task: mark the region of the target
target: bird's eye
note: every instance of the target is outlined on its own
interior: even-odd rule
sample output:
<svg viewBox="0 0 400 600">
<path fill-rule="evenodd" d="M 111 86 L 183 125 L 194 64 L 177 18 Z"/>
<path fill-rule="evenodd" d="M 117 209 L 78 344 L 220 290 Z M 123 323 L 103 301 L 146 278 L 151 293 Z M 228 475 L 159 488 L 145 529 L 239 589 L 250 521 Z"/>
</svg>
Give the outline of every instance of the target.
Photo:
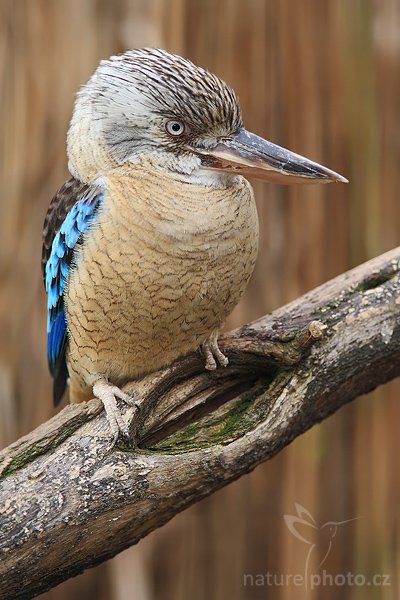
<svg viewBox="0 0 400 600">
<path fill-rule="evenodd" d="M 186 129 L 185 125 L 182 121 L 174 120 L 170 120 L 166 122 L 165 128 L 168 134 L 175 137 L 181 136 L 185 131 Z"/>
</svg>

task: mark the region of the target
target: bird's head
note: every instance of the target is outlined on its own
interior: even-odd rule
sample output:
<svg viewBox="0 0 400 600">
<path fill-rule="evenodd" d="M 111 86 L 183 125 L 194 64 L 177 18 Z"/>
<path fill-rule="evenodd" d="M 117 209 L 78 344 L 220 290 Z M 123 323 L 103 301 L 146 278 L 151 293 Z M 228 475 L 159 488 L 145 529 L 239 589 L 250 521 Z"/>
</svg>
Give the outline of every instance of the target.
<svg viewBox="0 0 400 600">
<path fill-rule="evenodd" d="M 159 49 L 146 48 L 129 51 L 101 62 L 94 74 L 78 94 L 68 136 L 69 167 L 72 174 L 80 180 L 88 182 L 123 164 L 149 163 L 155 168 L 192 182 L 218 186 L 223 185 L 231 175 L 242 174 L 280 183 L 294 183 L 346 181 L 343 177 L 324 167 L 269 142 L 245 130 L 237 97 L 232 89 L 215 75 L 183 58 Z"/>
</svg>

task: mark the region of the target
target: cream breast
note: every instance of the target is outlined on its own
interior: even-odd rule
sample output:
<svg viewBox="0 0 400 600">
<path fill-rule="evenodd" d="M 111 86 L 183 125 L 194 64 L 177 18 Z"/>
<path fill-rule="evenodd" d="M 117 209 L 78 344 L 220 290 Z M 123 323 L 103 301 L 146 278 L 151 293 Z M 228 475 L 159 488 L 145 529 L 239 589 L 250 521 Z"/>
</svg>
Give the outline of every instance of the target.
<svg viewBox="0 0 400 600">
<path fill-rule="evenodd" d="M 258 248 L 258 222 L 252 189 L 249 183 L 241 177 L 232 178 L 229 187 L 217 188 L 193 184 L 138 168 L 129 173 L 117 172 L 106 179 L 107 190 L 102 207 L 77 254 L 75 266 L 72 270 L 66 295 L 66 312 L 70 337 L 68 356 L 69 367 L 84 385 L 91 386 L 93 382 L 91 373 L 102 373 L 117 383 L 159 368 L 181 355 L 193 350 L 221 325 L 241 297 L 253 270 Z"/>
</svg>

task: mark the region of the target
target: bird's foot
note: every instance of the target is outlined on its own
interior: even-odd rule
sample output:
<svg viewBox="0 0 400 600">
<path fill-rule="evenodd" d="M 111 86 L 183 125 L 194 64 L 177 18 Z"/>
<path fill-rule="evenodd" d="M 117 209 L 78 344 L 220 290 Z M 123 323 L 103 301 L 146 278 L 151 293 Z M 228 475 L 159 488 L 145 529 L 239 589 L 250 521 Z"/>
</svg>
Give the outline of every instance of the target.
<svg viewBox="0 0 400 600">
<path fill-rule="evenodd" d="M 229 362 L 228 358 L 225 356 L 219 348 L 216 336 L 200 345 L 203 353 L 205 360 L 205 368 L 208 370 L 215 370 L 217 367 L 217 363 L 221 366 L 226 367 Z"/>
<path fill-rule="evenodd" d="M 124 392 L 118 387 L 109 383 L 106 379 L 97 380 L 93 387 L 93 395 L 102 401 L 106 414 L 107 419 L 112 435 L 113 441 L 112 448 L 121 436 L 127 443 L 131 443 L 131 438 L 129 428 L 124 419 L 117 405 L 116 398 L 121 400 L 130 406 L 135 407 L 137 412 L 139 411 L 139 405 L 135 398 Z"/>
</svg>

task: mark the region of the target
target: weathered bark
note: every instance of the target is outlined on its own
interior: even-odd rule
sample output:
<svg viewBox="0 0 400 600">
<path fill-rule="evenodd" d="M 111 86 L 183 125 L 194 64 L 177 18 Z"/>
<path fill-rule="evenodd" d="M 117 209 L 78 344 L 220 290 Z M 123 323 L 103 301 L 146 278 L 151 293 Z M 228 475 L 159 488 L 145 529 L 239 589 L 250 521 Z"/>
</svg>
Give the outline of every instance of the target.
<svg viewBox="0 0 400 600">
<path fill-rule="evenodd" d="M 132 420 L 132 432 L 139 445 L 134 448 L 111 448 L 108 428 L 98 400 L 67 407 L 58 415 L 2 452 L 0 458 L 0 598 L 29 598 L 127 548 L 188 506 L 251 470 L 261 462 L 273 456 L 297 436 L 351 400 L 400 374 L 400 247 L 327 283 L 275 312 L 224 336 L 220 344 L 229 357 L 230 367 L 211 373 L 204 372 L 201 356 L 194 355 L 184 358 L 166 369 L 125 387 L 140 392 L 141 408 L 137 420 L 133 408 L 126 409 L 125 417 Z"/>
</svg>

